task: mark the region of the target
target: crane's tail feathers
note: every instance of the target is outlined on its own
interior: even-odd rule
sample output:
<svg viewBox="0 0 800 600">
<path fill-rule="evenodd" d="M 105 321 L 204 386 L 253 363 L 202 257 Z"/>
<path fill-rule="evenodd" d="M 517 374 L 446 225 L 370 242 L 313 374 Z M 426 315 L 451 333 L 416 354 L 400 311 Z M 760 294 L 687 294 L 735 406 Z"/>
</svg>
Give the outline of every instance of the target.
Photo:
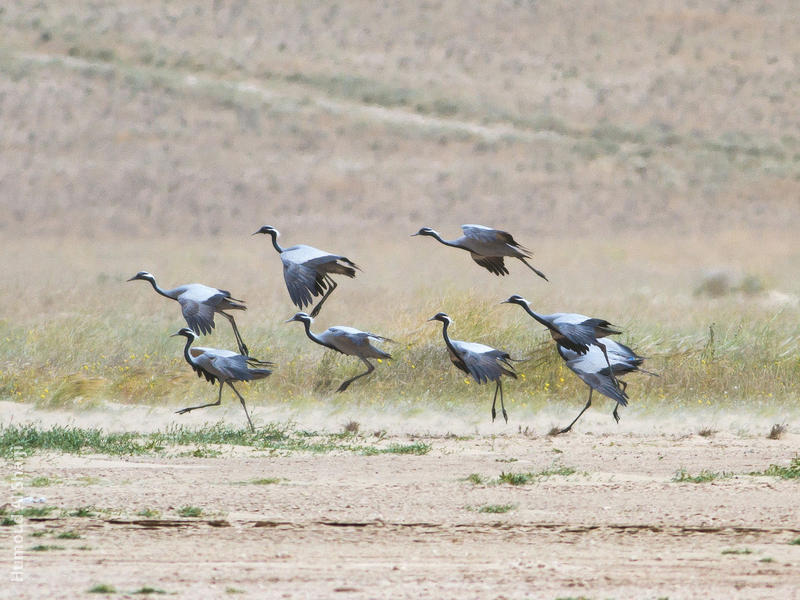
<svg viewBox="0 0 800 600">
<path fill-rule="evenodd" d="M 247 357 L 246 361 L 249 366 L 256 367 L 273 368 L 275 367 L 275 363 L 268 361 L 262 361 L 258 359 L 250 357 Z"/>
<path fill-rule="evenodd" d="M 653 372 L 643 369 L 639 367 L 636 371 L 652 376 L 659 377 L 662 376 L 658 373 Z"/>
<path fill-rule="evenodd" d="M 520 257 L 520 260 L 530 269 L 536 274 L 540 277 L 549 282 L 549 280 L 544 273 L 538 270 L 525 260 L 525 258 Z"/>
<path fill-rule="evenodd" d="M 375 334 L 371 333 L 368 333 L 368 336 L 371 338 L 382 342 L 397 343 L 395 340 Z"/>
</svg>

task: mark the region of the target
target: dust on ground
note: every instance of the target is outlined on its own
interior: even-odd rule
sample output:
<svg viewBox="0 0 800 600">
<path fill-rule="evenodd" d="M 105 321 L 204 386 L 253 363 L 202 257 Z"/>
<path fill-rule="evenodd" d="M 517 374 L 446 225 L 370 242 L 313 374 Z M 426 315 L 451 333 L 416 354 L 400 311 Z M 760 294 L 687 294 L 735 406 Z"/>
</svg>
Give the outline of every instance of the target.
<svg viewBox="0 0 800 600">
<path fill-rule="evenodd" d="M 217 458 L 196 458 L 173 452 L 136 457 L 39 453 L 24 460 L 25 481 L 47 476 L 50 485 L 23 490 L 61 511 L 24 521 L 25 582 L 12 584 L 15 598 L 76 598 L 98 584 L 113 586 L 120 595 L 151 587 L 185 598 L 242 596 L 300 598 L 451 597 L 798 598 L 800 571 L 800 523 L 796 481 L 753 475 L 773 464 L 786 464 L 796 455 L 799 437 L 790 430 L 779 440 L 766 439 L 768 418 L 752 417 L 749 431 L 728 420 L 700 430 L 692 420 L 663 419 L 627 413 L 618 427 L 604 411 L 592 409 L 570 435 L 551 437 L 541 425 L 474 424 L 454 417 L 444 429 L 435 413 L 425 429 L 425 414 L 385 425 L 386 437 L 396 442 L 423 441 L 432 447 L 426 455 L 274 452 L 220 446 Z M 54 414 L 20 408 L 3 422 L 37 421 L 45 426 Z M 703 471 L 720 475 L 705 484 L 673 481 L 681 469 L 694 476 Z M 497 483 L 502 473 L 536 473 L 525 486 Z M 138 424 L 162 425 L 169 420 L 167 409 L 152 409 Z M 70 422 L 81 427 L 101 424 L 76 412 Z M 181 517 L 178 510 L 189 505 L 203 510 L 200 517 Z M 92 507 L 92 517 L 66 516 L 80 507 Z M 370 438 L 372 423 L 362 424 L 360 435 Z M 59 539 L 63 532 L 76 532 L 80 539 Z M 129 423 L 135 412 L 118 409 Z M 223 411 L 226 420 L 243 416 Z"/>
</svg>

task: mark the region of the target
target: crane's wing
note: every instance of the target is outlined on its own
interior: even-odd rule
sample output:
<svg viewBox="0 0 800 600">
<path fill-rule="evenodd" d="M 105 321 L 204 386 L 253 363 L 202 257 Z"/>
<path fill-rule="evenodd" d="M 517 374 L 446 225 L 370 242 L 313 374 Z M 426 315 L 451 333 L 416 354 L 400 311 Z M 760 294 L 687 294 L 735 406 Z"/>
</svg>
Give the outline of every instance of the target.
<svg viewBox="0 0 800 600">
<path fill-rule="evenodd" d="M 283 261 L 285 282 L 292 302 L 301 309 L 313 303 L 313 297 L 322 294 L 327 288 L 327 284 L 324 279 L 324 276 L 320 274 L 313 268 L 284 259 Z"/>
<path fill-rule="evenodd" d="M 515 240 L 511 234 L 505 231 L 494 229 L 479 225 L 470 224 L 466 224 L 461 226 L 465 236 L 486 245 L 495 244 L 508 244 L 508 245 L 526 252 L 529 252 Z"/>
<path fill-rule="evenodd" d="M 224 379 L 238 381 L 249 381 L 255 379 L 260 379 L 269 375 L 271 371 L 265 368 L 253 369 L 248 368 L 248 357 L 236 354 L 232 356 L 210 355 L 209 359 L 212 366 Z"/>
<path fill-rule="evenodd" d="M 614 400 L 619 404 L 623 406 L 628 406 L 628 397 L 626 393 L 620 389 L 608 375 L 604 375 L 597 373 L 585 373 L 579 370 L 573 369 L 577 376 L 589 386 L 600 393 Z"/>
<path fill-rule="evenodd" d="M 182 308 L 182 313 L 189 327 L 198 334 L 210 334 L 214 327 L 214 305 L 223 298 L 222 294 L 213 295 L 207 302 L 200 302 L 190 297 L 184 296 L 179 297 L 178 300 Z M 206 303 L 213 300 L 213 304 Z"/>
<path fill-rule="evenodd" d="M 504 374 L 516 378 L 512 365 L 508 361 L 510 356 L 505 352 L 480 344 L 456 341 L 451 341 L 458 353 L 458 357 L 466 367 L 467 372 L 479 383 L 498 380 Z"/>
<path fill-rule="evenodd" d="M 484 268 L 485 268 L 495 275 L 502 276 L 508 274 L 509 272 L 504 263 L 504 258 L 501 256 L 484 256 L 470 252 L 472 259 L 479 265 Z"/>
</svg>

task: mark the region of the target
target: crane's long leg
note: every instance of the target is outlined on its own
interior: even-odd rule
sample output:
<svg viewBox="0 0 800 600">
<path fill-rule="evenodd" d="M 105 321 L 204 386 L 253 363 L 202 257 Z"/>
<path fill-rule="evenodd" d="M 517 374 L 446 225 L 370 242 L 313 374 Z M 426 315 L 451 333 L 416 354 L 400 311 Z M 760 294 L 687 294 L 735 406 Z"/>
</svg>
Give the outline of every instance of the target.
<svg viewBox="0 0 800 600">
<path fill-rule="evenodd" d="M 230 323 L 232 327 L 237 343 L 240 354 L 247 356 L 249 356 L 249 353 L 247 347 L 244 343 L 236 324 L 233 316 L 227 313 L 222 311 L 218 311 L 218 313 L 225 317 Z"/>
<path fill-rule="evenodd" d="M 620 387 L 620 383 L 618 379 L 617 379 L 615 375 L 608 356 L 606 347 L 603 343 L 598 340 L 595 343 L 602 351 L 606 359 L 609 370 L 609 374 L 615 385 L 618 389 Z"/>
<path fill-rule="evenodd" d="M 523 258 L 519 257 L 520 260 L 529 268 L 540 277 L 547 281 L 549 281 L 545 274 L 540 271 L 534 267 Z"/>
<path fill-rule="evenodd" d="M 247 409 L 246 406 L 245 401 L 243 397 L 233 385 L 231 381 L 227 381 L 228 384 L 238 397 L 242 405 L 248 421 L 251 431 L 255 432 L 255 429 Z"/>
<path fill-rule="evenodd" d="M 588 400 L 584 408 L 580 412 L 574 420 L 565 428 L 558 432 L 562 434 L 570 431 L 573 426 L 582 415 L 591 405 L 591 403 L 593 388 L 590 387 L 590 392 Z"/>
<path fill-rule="evenodd" d="M 314 308 L 310 314 L 312 318 L 317 316 L 320 311 L 322 306 L 327 299 L 336 288 L 337 284 L 330 276 L 326 275 L 325 278 L 329 286 L 327 290 L 319 302 Z"/>
<path fill-rule="evenodd" d="M 619 423 L 620 419 L 620 417 L 618 413 L 619 403 L 616 403 L 612 415 L 617 423 Z"/>
<path fill-rule="evenodd" d="M 218 398 L 216 402 L 191 407 L 187 407 L 176 411 L 176 414 L 183 414 L 194 410 L 211 406 L 217 406 L 221 404 L 221 396 L 224 383 L 220 380 L 220 388 Z"/>
<path fill-rule="evenodd" d="M 350 384 L 354 381 L 371 373 L 375 368 L 372 364 L 363 357 L 359 357 L 368 367 L 367 371 L 356 376 L 343 382 L 336 391 L 341 392 L 345 391 Z"/>
<path fill-rule="evenodd" d="M 496 417 L 496 401 L 498 393 L 499 387 L 499 379 L 498 379 L 494 395 L 493 402 L 491 410 L 492 418 L 493 423 Z"/>
</svg>

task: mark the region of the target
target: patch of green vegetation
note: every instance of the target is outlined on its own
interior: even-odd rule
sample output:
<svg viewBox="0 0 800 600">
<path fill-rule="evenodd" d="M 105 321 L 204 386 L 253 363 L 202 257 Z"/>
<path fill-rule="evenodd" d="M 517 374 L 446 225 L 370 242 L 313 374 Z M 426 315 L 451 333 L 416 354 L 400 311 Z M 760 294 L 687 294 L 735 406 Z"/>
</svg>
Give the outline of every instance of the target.
<svg viewBox="0 0 800 600">
<path fill-rule="evenodd" d="M 158 588 L 154 588 L 149 586 L 144 586 L 131 593 L 134 594 L 146 595 L 153 594 L 165 594 L 169 593 L 164 590 Z"/>
<path fill-rule="evenodd" d="M 56 550 L 63 550 L 64 548 L 63 546 L 53 545 L 40 545 L 32 546 L 31 551 L 36 551 L 38 552 Z"/>
<path fill-rule="evenodd" d="M 68 516 L 85 518 L 86 517 L 92 517 L 96 515 L 96 510 L 94 506 L 83 506 L 85 507 L 80 507 L 68 513 Z"/>
<path fill-rule="evenodd" d="M 214 458 L 219 456 L 223 453 L 219 450 L 205 447 L 201 447 L 190 451 L 180 453 L 178 456 L 183 457 L 208 458 Z"/>
<path fill-rule="evenodd" d="M 17 521 L 13 518 L 12 517 L 4 516 L 0 522 L 0 526 L 13 526 L 17 525 Z"/>
<path fill-rule="evenodd" d="M 98 584 L 87 590 L 87 593 L 113 594 L 115 594 L 116 590 L 113 586 L 106 584 Z"/>
<path fill-rule="evenodd" d="M 87 545 L 77 546 L 77 550 L 86 551 L 87 551 L 94 549 L 90 546 Z"/>
<path fill-rule="evenodd" d="M 775 562 L 773 558 L 769 557 L 764 557 L 760 559 L 759 558 L 759 562 L 764 563 L 771 563 Z"/>
<path fill-rule="evenodd" d="M 403 445 L 404 444 L 391 444 L 386 448 L 379 451 L 380 453 L 393 454 L 403 454 L 426 455 L 431 449 L 431 445 L 423 442 L 415 442 L 415 443 Z"/>
<path fill-rule="evenodd" d="M 241 594 L 245 593 L 245 591 L 240 589 L 231 587 L 227 587 L 225 591 L 228 594 Z"/>
<path fill-rule="evenodd" d="M 465 480 L 476 485 L 480 485 L 485 482 L 484 477 L 477 473 L 472 473 L 466 477 Z"/>
<path fill-rule="evenodd" d="M 43 506 L 39 507 L 26 507 L 13 512 L 14 514 L 21 515 L 24 517 L 43 517 L 49 515 L 57 507 L 49 506 Z"/>
<path fill-rule="evenodd" d="M 31 537 L 42 537 L 48 533 L 44 530 L 36 530 L 38 531 L 34 531 L 31 535 Z"/>
<path fill-rule="evenodd" d="M 477 508 L 477 512 L 481 513 L 498 514 L 503 514 L 515 509 L 515 505 L 511 504 L 504 504 L 500 505 L 494 504 L 487 504 L 481 506 Z"/>
<path fill-rule="evenodd" d="M 572 475 L 576 472 L 575 468 L 564 466 L 547 468 L 537 472 L 518 473 L 508 472 L 502 472 L 495 483 L 501 484 L 518 485 L 524 485 L 541 481 L 543 479 L 553 476 L 568 476 Z"/>
<path fill-rule="evenodd" d="M 48 487 L 55 484 L 59 483 L 59 480 L 50 478 L 45 476 L 40 476 L 32 479 L 28 484 L 31 487 Z"/>
<path fill-rule="evenodd" d="M 753 553 L 750 549 L 745 548 L 743 549 L 726 549 L 721 552 L 721 554 L 726 555 L 748 555 Z"/>
<path fill-rule="evenodd" d="M 791 545 L 800 545 L 800 537 L 798 537 L 796 538 L 790 542 L 788 543 Z"/>
<path fill-rule="evenodd" d="M 198 507 L 186 505 L 179 508 L 178 511 L 179 516 L 189 518 L 199 517 L 203 515 L 203 510 Z"/>
<path fill-rule="evenodd" d="M 696 475 L 692 475 L 685 469 L 681 467 L 673 476 L 672 481 L 679 483 L 705 483 L 721 479 L 729 478 L 733 476 L 733 473 L 719 472 L 714 472 L 707 470 L 702 470 Z"/>
<path fill-rule="evenodd" d="M 261 478 L 250 480 L 246 482 L 241 482 L 244 483 L 256 485 L 270 485 L 279 483 L 283 480 L 280 478 L 273 477 L 269 478 Z"/>
<path fill-rule="evenodd" d="M 59 533 L 56 537 L 58 539 L 79 539 L 83 536 L 74 531 L 67 531 Z"/>
<path fill-rule="evenodd" d="M 767 476 L 778 477 L 784 479 L 800 479 L 800 457 L 794 457 L 788 466 L 784 466 L 772 464 L 763 472 L 751 472 L 750 475 L 757 476 Z"/>
<path fill-rule="evenodd" d="M 156 509 L 145 508 L 136 513 L 138 517 L 139 516 L 150 518 L 155 518 L 159 517 L 161 513 Z"/>
</svg>

